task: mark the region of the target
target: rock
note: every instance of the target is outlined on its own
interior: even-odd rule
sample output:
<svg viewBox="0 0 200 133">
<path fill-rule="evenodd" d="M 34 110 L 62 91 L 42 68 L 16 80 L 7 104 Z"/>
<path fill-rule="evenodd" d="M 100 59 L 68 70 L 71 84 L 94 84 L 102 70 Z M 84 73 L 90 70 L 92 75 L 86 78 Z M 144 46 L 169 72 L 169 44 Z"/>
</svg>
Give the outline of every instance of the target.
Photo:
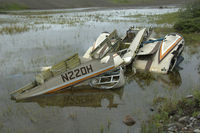
<svg viewBox="0 0 200 133">
<path fill-rule="evenodd" d="M 183 124 L 176 122 L 177 123 L 172 123 L 167 125 L 168 129 L 168 131 L 174 131 L 178 129 L 181 129 L 185 126 Z"/>
<path fill-rule="evenodd" d="M 189 130 L 185 131 L 182 133 L 195 133 L 193 131 Z"/>
<path fill-rule="evenodd" d="M 170 123 L 172 124 L 168 124 L 167 127 L 171 127 L 174 126 L 174 123 Z"/>
<path fill-rule="evenodd" d="M 189 119 L 189 117 L 188 116 L 184 116 L 184 117 L 179 118 L 178 122 L 183 123 L 187 123 Z"/>
<path fill-rule="evenodd" d="M 199 113 L 196 118 L 199 120 L 200 120 L 200 113 Z"/>
<path fill-rule="evenodd" d="M 155 110 L 153 108 L 149 108 L 151 109 L 149 110 L 153 112 Z"/>
<path fill-rule="evenodd" d="M 196 129 L 192 131 L 195 133 L 200 133 L 200 129 Z"/>
<path fill-rule="evenodd" d="M 177 122 L 175 123 L 177 128 L 180 129 L 181 129 L 185 126 L 182 124 Z"/>
<path fill-rule="evenodd" d="M 193 95 L 187 95 L 186 98 L 189 98 L 187 99 L 192 98 L 193 98 Z"/>
<path fill-rule="evenodd" d="M 128 126 L 131 126 L 135 124 L 136 122 L 133 118 L 132 116 L 128 115 L 124 118 L 123 123 L 124 123 Z"/>
<path fill-rule="evenodd" d="M 194 117 L 190 117 L 190 121 L 193 121 L 195 118 Z"/>
<path fill-rule="evenodd" d="M 172 132 L 176 129 L 173 127 L 174 126 L 170 127 L 169 126 L 168 131 L 172 131 Z"/>
<path fill-rule="evenodd" d="M 191 123 L 187 126 L 191 128 L 193 127 L 193 123 Z"/>
</svg>

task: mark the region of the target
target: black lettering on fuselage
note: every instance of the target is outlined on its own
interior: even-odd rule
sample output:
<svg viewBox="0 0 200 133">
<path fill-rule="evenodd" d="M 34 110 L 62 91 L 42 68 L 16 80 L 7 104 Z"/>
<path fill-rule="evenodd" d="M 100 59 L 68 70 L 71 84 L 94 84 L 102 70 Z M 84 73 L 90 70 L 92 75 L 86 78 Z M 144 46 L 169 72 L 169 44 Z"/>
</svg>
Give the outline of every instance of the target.
<svg viewBox="0 0 200 133">
<path fill-rule="evenodd" d="M 92 65 L 88 65 L 90 66 L 86 66 L 87 71 L 88 73 L 93 72 Z"/>
<path fill-rule="evenodd" d="M 65 72 L 64 76 L 62 73 L 61 75 L 61 79 L 62 77 L 63 82 L 65 82 L 69 80 L 68 76 Z"/>
<path fill-rule="evenodd" d="M 71 80 L 75 78 L 74 76 L 73 78 L 73 73 L 74 75 L 73 71 L 69 71 L 71 72 L 68 72 L 69 78 Z"/>
<path fill-rule="evenodd" d="M 80 68 L 78 68 L 74 70 L 67 72 L 63 74 L 61 74 L 61 79 L 62 77 L 63 82 L 69 81 L 82 76 L 90 73 L 94 71 L 93 70 L 92 65 L 87 65 L 89 66 L 84 66 Z"/>
<path fill-rule="evenodd" d="M 82 76 L 83 75 L 87 74 L 87 71 L 85 67 L 81 67 L 80 69 L 81 71 Z"/>
<path fill-rule="evenodd" d="M 79 77 L 81 76 L 80 71 L 79 69 L 75 69 L 74 72 L 77 74 L 74 76 Z"/>
</svg>

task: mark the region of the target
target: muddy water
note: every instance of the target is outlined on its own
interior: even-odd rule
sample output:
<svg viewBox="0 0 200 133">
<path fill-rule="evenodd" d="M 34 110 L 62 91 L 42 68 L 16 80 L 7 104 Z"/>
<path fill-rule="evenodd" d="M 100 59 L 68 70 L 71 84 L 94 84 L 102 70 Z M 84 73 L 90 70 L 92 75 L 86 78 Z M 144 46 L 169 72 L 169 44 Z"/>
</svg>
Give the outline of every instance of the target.
<svg viewBox="0 0 200 133">
<path fill-rule="evenodd" d="M 87 11 L 83 9 L 68 12 L 45 14 L 40 13 L 32 15 L 0 15 L 0 19 L 10 21 L 2 21 L 1 27 L 10 26 L 11 22 L 18 26 L 25 25 L 32 28 L 26 32 L 10 34 L 1 34 L 0 37 L 0 132 L 42 132 L 49 132 L 92 133 L 107 132 L 114 133 L 139 132 L 142 121 L 147 120 L 149 115 L 153 114 L 150 110 L 153 104 L 154 97 L 175 97 L 179 98 L 190 93 L 192 89 L 197 89 L 200 85 L 200 76 L 198 73 L 198 69 L 200 54 L 190 54 L 191 47 L 186 47 L 183 53 L 185 59 L 181 66 L 183 68 L 167 75 L 140 73 L 134 74 L 130 72 L 126 72 L 126 85 L 122 88 L 114 90 L 95 90 L 87 88 L 79 90 L 75 89 L 71 90 L 66 90 L 60 93 L 36 97 L 22 102 L 16 102 L 10 99 L 9 93 L 14 90 L 21 87 L 34 79 L 34 76 L 41 67 L 52 65 L 66 58 L 76 52 L 82 55 L 93 43 L 100 33 L 104 31 L 110 32 L 116 28 L 120 36 L 123 36 L 127 29 L 132 25 L 141 26 L 160 26 L 155 24 L 148 24 L 148 21 L 138 22 L 137 17 L 133 18 L 123 17 L 128 15 L 149 14 L 159 14 L 177 11 L 177 9 L 172 8 L 170 9 L 139 9 L 117 10 L 94 10 Z M 137 122 L 133 127 L 128 127 L 122 123 L 123 118 L 128 114 L 132 115 Z"/>
</svg>

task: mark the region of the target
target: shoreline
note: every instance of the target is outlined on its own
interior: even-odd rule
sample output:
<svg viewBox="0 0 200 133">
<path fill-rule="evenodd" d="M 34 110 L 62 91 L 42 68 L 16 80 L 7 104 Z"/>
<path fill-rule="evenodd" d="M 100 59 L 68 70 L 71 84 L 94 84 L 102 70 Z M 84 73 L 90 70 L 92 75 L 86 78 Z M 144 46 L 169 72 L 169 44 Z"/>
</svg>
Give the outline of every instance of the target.
<svg viewBox="0 0 200 133">
<path fill-rule="evenodd" d="M 131 9 L 148 8 L 161 8 L 159 9 L 165 8 L 180 7 L 184 5 L 185 1 L 184 1 L 180 3 L 176 2 L 172 3 L 172 2 L 167 3 L 163 2 L 156 3 L 154 2 L 150 4 L 147 3 L 149 2 L 143 3 L 138 3 L 134 4 L 130 3 L 131 4 L 117 3 L 110 3 L 106 5 L 106 3 L 104 4 L 100 4 L 98 5 L 90 3 L 92 4 L 90 5 L 76 5 L 78 6 L 71 5 L 70 7 L 70 5 L 63 7 L 65 6 L 58 6 L 59 4 L 56 6 L 49 7 L 41 6 L 43 7 L 38 6 L 38 7 L 22 4 L 13 3 L 3 4 L 4 3 L 0 2 L 0 12 L 18 11 L 32 11 L 55 10 L 69 10 L 86 9 L 96 9 L 97 7 L 97 11 L 99 9 Z"/>
<path fill-rule="evenodd" d="M 138 9 L 166 9 L 179 8 L 182 6 L 180 5 L 167 5 L 165 6 L 130 6 L 124 7 L 126 6 L 114 7 L 91 7 L 75 8 L 68 8 L 52 9 L 30 9 L 14 10 L 0 10 L 0 15 L 3 14 L 10 14 L 23 13 L 34 12 L 32 13 L 42 12 L 40 13 L 45 12 L 47 15 L 49 11 L 49 15 L 51 13 L 57 13 L 64 12 L 62 13 L 73 12 L 80 12 L 85 11 L 83 12 L 94 11 L 104 11 L 108 10 L 106 11 L 113 10 L 121 10 Z"/>
</svg>

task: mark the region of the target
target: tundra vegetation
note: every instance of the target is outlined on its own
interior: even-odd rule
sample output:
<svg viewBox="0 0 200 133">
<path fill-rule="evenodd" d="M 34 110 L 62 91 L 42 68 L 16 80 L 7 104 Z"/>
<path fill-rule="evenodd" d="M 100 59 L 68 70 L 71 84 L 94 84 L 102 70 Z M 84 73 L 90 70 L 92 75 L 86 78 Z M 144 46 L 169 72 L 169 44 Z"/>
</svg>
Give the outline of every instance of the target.
<svg viewBox="0 0 200 133">
<path fill-rule="evenodd" d="M 15 10 L 19 10 L 30 9 L 25 5 L 17 3 L 0 3 L 0 11 L 6 11 Z"/>
<path fill-rule="evenodd" d="M 186 97 L 188 98 L 183 98 L 179 100 L 178 100 L 174 98 L 168 98 L 158 97 L 154 98 L 153 103 L 157 111 L 154 115 L 153 114 L 147 123 L 143 122 L 145 123 L 142 124 L 141 133 L 161 133 L 169 131 L 170 126 L 174 126 L 177 127 L 177 132 L 184 131 L 189 131 L 193 132 L 194 128 L 200 128 L 198 127 L 200 123 L 199 119 L 200 115 L 200 91 L 198 90 L 194 90 L 193 93 L 193 95 Z M 189 128 L 183 128 L 185 127 L 191 123 L 191 118 L 194 119 L 196 119 L 197 126 L 192 129 L 192 126 L 189 130 Z M 188 120 L 182 121 L 181 119 L 185 118 L 183 117 L 188 118 Z M 192 125 L 195 126 L 195 124 Z"/>
<path fill-rule="evenodd" d="M 190 4 L 187 5 L 186 8 L 180 10 L 178 15 L 180 19 L 175 23 L 174 28 L 179 31 L 187 33 L 200 33 L 200 22 L 199 24 L 200 20 L 200 0 L 196 0 Z"/>
<path fill-rule="evenodd" d="M 190 96 L 178 100 L 174 98 L 168 98 L 158 97 L 154 98 L 153 103 L 156 109 L 156 111 L 147 122 L 142 123 L 141 133 L 151 133 L 174 132 L 195 132 L 200 131 L 199 127 L 200 125 L 200 88 L 197 88 L 196 90 L 191 93 L 194 93 Z M 179 12 L 161 15 L 158 15 L 156 19 L 154 21 L 158 23 L 164 23 L 173 24 L 172 28 L 167 27 L 157 28 L 156 27 L 155 32 L 159 33 L 163 32 L 164 34 L 166 33 L 173 32 L 177 32 L 181 33 L 184 37 L 186 42 L 186 45 L 192 45 L 198 47 L 200 44 L 200 22 L 199 24 L 200 18 L 200 0 L 195 0 L 189 4 L 184 8 L 180 9 Z"/>
</svg>

